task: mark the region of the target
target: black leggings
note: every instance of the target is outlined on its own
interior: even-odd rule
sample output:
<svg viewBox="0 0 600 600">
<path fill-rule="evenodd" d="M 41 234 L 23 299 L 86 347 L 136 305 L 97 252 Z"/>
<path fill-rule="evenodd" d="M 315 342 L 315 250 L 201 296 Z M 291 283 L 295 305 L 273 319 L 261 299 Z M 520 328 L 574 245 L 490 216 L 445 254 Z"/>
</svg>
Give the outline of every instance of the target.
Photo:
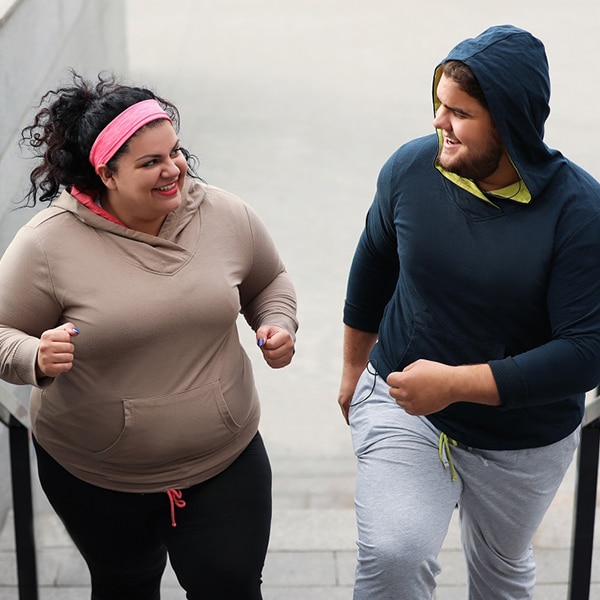
<svg viewBox="0 0 600 600">
<path fill-rule="evenodd" d="M 39 476 L 44 491 L 88 565 L 92 583 L 92 600 L 159 600 L 161 579 L 168 555 L 179 582 L 190 600 L 261 600 L 261 576 L 269 539 L 271 516 L 271 469 L 262 439 L 258 433 L 249 445 L 230 467 L 210 480 L 183 490 L 184 507 L 174 507 L 166 493 L 145 494 L 117 492 L 90 485 L 71 475 L 34 441 L 37 456 Z M 172 508 L 177 526 L 172 527 Z"/>
</svg>

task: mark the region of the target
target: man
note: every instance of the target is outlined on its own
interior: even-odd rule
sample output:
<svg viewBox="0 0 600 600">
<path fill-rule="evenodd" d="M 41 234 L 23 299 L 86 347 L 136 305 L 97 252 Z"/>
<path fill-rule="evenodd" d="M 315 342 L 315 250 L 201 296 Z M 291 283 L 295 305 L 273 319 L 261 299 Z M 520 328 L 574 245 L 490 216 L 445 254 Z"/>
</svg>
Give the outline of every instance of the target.
<svg viewBox="0 0 600 600">
<path fill-rule="evenodd" d="M 344 363 L 339 403 L 350 426 L 358 462 L 356 497 L 359 548 L 354 600 L 422 600 L 432 597 L 440 567 L 437 559 L 454 509 L 458 504 L 468 572 L 469 600 L 532 599 L 535 576 L 531 540 L 558 488 L 578 444 L 585 392 L 600 382 L 600 185 L 588 174 L 543 142 L 544 124 L 549 112 L 549 77 L 544 45 L 529 33 L 512 26 L 496 26 L 456 46 L 434 72 L 435 134 L 411 141 L 399 149 L 384 165 L 350 271 L 344 315 Z"/>
</svg>

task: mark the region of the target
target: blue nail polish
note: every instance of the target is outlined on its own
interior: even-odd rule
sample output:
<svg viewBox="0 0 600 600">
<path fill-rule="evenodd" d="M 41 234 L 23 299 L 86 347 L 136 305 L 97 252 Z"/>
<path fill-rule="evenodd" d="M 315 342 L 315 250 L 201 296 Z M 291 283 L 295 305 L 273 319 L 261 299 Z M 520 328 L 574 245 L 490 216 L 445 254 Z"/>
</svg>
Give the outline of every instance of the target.
<svg viewBox="0 0 600 600">
<path fill-rule="evenodd" d="M 72 329 L 72 333 L 73 332 L 77 334 L 80 334 L 80 330 L 76 329 L 78 328 L 73 327 Z"/>
<path fill-rule="evenodd" d="M 260 347 L 262 347 L 264 345 L 265 341 L 263 338 L 259 338 L 257 341 L 257 345 Z"/>
</svg>

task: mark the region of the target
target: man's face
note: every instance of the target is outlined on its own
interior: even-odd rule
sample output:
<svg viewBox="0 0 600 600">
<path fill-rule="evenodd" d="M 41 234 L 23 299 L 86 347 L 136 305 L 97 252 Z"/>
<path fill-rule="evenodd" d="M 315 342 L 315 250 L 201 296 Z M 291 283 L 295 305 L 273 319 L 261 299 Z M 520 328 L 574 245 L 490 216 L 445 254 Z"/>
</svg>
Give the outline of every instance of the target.
<svg viewBox="0 0 600 600">
<path fill-rule="evenodd" d="M 499 133 L 488 110 L 475 99 L 462 90 L 454 80 L 442 75 L 437 88 L 437 96 L 440 103 L 433 124 L 435 128 L 441 130 L 443 141 L 437 160 L 440 166 L 449 171 L 474 181 L 484 190 L 497 189 L 513 182 L 504 180 L 501 163 L 509 162 Z"/>
</svg>

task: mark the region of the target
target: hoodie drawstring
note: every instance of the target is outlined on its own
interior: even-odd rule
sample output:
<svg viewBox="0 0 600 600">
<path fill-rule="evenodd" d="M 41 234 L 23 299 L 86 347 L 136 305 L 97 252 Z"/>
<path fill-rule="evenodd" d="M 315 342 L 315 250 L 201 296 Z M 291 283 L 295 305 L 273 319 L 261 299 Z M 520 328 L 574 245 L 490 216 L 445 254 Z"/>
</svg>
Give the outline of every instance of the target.
<svg viewBox="0 0 600 600">
<path fill-rule="evenodd" d="M 169 498 L 170 503 L 171 517 L 171 524 L 173 528 L 177 526 L 175 518 L 175 508 L 183 508 L 186 506 L 186 502 L 182 498 L 182 491 L 174 488 L 170 488 L 166 492 Z"/>
<path fill-rule="evenodd" d="M 457 475 L 452 458 L 450 448 L 451 445 L 456 447 L 458 445 L 457 441 L 449 437 L 444 433 L 442 432 L 439 437 L 438 450 L 439 458 L 445 469 L 450 469 L 451 477 L 451 481 L 455 482 L 457 478 Z"/>
</svg>

